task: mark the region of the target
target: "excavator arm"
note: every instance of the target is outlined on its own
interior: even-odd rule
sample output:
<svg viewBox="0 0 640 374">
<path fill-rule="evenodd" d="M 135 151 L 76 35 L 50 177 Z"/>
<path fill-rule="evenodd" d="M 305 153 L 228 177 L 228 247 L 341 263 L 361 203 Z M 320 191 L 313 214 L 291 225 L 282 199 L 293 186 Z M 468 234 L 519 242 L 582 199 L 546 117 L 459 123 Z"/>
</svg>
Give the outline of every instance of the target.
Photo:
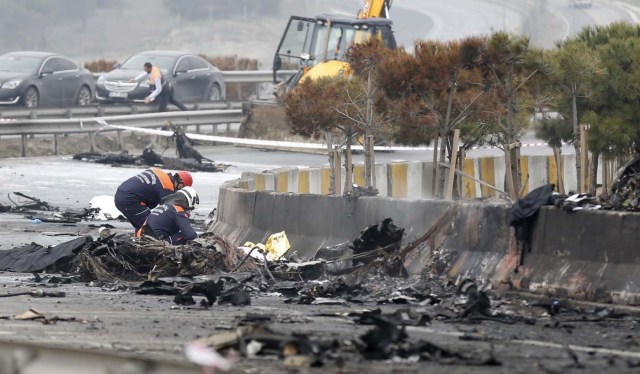
<svg viewBox="0 0 640 374">
<path fill-rule="evenodd" d="M 389 18 L 389 10 L 392 5 L 392 0 L 365 0 L 363 8 L 358 12 L 357 18 L 361 19 L 376 18 Z"/>
</svg>

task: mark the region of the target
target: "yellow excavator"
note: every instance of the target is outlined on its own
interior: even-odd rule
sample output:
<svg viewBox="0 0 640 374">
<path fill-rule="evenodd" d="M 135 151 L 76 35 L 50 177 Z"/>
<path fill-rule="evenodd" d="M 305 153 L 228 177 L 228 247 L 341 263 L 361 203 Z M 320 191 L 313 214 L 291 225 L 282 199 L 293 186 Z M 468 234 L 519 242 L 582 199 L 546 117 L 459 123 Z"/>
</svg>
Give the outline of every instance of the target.
<svg viewBox="0 0 640 374">
<path fill-rule="evenodd" d="M 291 17 L 279 44 L 273 63 L 273 75 L 276 86 L 275 94 L 279 102 L 283 101 L 285 95 L 300 82 L 309 79 L 315 80 L 322 77 L 334 77 L 347 76 L 351 73 L 349 67 L 345 60 L 345 55 L 350 45 L 366 41 L 371 38 L 378 38 L 387 48 L 396 48 L 396 43 L 392 29 L 392 22 L 389 18 L 389 10 L 392 4 L 392 0 L 366 0 L 363 7 L 354 18 L 344 17 L 333 15 L 321 15 L 314 18 L 308 18 L 296 16 Z M 282 69 L 298 69 L 297 74 L 282 82 L 277 81 L 277 72 Z"/>
<path fill-rule="evenodd" d="M 273 78 L 275 86 L 274 92 L 277 104 L 253 103 L 244 109 L 245 116 L 238 135 L 242 137 L 268 138 L 273 139 L 286 137 L 288 133 L 285 123 L 283 104 L 286 95 L 295 93 L 291 91 L 298 83 L 307 79 L 314 80 L 323 77 L 345 77 L 351 74 L 349 64 L 345 62 L 345 55 L 350 45 L 376 38 L 389 48 L 396 48 L 396 43 L 392 28 L 392 22 L 389 18 L 389 11 L 393 0 L 367 0 L 354 18 L 326 14 L 311 18 L 291 16 L 278 46 L 273 63 Z M 283 81 L 278 80 L 279 70 L 297 70 L 296 74 Z"/>
</svg>

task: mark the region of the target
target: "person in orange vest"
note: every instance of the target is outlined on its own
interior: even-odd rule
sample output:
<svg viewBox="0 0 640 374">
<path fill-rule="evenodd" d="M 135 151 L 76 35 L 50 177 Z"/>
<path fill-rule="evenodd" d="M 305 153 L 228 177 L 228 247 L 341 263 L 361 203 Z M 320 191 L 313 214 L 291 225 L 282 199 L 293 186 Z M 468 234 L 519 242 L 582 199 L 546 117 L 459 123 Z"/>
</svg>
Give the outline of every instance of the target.
<svg viewBox="0 0 640 374">
<path fill-rule="evenodd" d="M 157 168 L 151 168 L 123 182 L 118 188 L 115 195 L 115 204 L 117 208 L 129 221 L 137 231 L 142 226 L 149 215 L 152 209 L 159 205 L 163 198 L 185 187 L 192 186 L 193 182 L 191 174 L 187 171 L 179 171 L 172 175 Z"/>
<path fill-rule="evenodd" d="M 156 101 L 158 101 L 159 112 L 165 112 L 169 103 L 173 104 L 181 110 L 186 112 L 187 108 L 175 99 L 174 94 L 173 87 L 168 83 L 160 69 L 149 62 L 144 63 L 144 71 L 130 81 L 133 82 L 141 82 L 148 78 L 150 93 L 143 101 L 147 104 Z"/>
<path fill-rule="evenodd" d="M 197 234 L 189 222 L 189 214 L 199 203 L 199 198 L 197 192 L 191 187 L 184 187 L 177 192 L 165 197 L 160 205 L 153 209 L 143 225 L 136 233 L 136 237 L 142 237 L 142 235 L 147 235 L 157 239 L 164 240 L 170 244 L 177 245 L 185 244 L 189 241 L 197 238 Z"/>
</svg>

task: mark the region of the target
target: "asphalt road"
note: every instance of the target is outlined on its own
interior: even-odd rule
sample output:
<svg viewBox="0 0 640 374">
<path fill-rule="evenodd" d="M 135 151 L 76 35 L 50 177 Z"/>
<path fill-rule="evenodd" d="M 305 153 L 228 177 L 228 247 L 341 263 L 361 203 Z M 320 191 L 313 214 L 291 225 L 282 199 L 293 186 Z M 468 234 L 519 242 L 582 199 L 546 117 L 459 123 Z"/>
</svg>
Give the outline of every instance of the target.
<svg viewBox="0 0 640 374">
<path fill-rule="evenodd" d="M 59 286 L 35 282 L 30 274 L 0 273 L 0 293 L 19 292 L 42 288 L 68 292 L 65 299 L 37 299 L 25 296 L 4 299 L 0 320 L 0 340 L 55 344 L 59 346 L 131 353 L 137 355 L 183 360 L 182 348 L 188 341 L 234 328 L 236 321 L 249 313 L 274 316 L 275 331 L 306 334 L 315 338 L 345 340 L 361 335 L 371 327 L 357 325 L 346 313 L 356 310 L 371 310 L 380 307 L 387 312 L 405 309 L 405 305 L 379 305 L 371 301 L 331 306 L 286 304 L 281 296 L 254 296 L 251 306 L 241 308 L 215 305 L 210 310 L 197 307 L 175 308 L 170 297 L 137 295 L 126 289 L 126 282 L 119 287 L 97 287 L 79 283 Z M 544 310 L 521 298 L 494 296 L 493 308 L 500 312 L 534 319 L 535 324 L 503 321 L 461 322 L 434 321 L 428 326 L 407 328 L 408 336 L 436 344 L 466 357 L 495 358 L 502 366 L 484 367 L 455 358 L 446 364 L 433 362 L 417 363 L 407 360 L 366 361 L 354 358 L 341 365 L 349 372 L 366 371 L 372 373 L 402 372 L 501 373 L 604 371 L 633 372 L 640 361 L 640 336 L 637 332 L 638 320 L 632 316 L 609 319 L 592 314 L 551 317 Z M 0 159 L 0 202 L 6 205 L 5 194 L 18 190 L 66 208 L 84 208 L 94 195 L 112 194 L 120 181 L 140 171 L 136 168 L 121 168 L 85 163 L 64 158 Z M 199 172 L 193 177 L 203 203 L 198 215 L 203 218 L 217 201 L 217 190 L 224 181 L 237 178 L 242 172 L 293 164 L 310 165 L 324 162 L 322 156 L 260 151 L 230 147 L 211 147 L 203 150 L 218 161 L 233 163 L 226 173 L 207 174 Z M 33 241 L 46 245 L 69 240 L 70 236 L 51 236 L 52 232 L 96 235 L 96 230 L 89 225 L 103 222 L 87 222 L 73 226 L 54 224 L 33 224 L 19 214 L 0 214 L 0 251 Z M 243 360 L 237 365 L 245 373 L 279 373 L 286 369 L 278 359 Z M 3 320 L 33 307 L 48 317 L 75 318 L 80 322 L 59 322 L 53 325 L 44 325 L 38 321 Z M 316 372 L 337 372 L 336 363 L 330 362 Z M 108 222 L 117 225 L 116 231 L 131 231 L 127 224 Z M 405 282 L 384 282 L 376 284 L 394 287 Z M 379 155 L 392 158 L 409 154 Z"/>
</svg>

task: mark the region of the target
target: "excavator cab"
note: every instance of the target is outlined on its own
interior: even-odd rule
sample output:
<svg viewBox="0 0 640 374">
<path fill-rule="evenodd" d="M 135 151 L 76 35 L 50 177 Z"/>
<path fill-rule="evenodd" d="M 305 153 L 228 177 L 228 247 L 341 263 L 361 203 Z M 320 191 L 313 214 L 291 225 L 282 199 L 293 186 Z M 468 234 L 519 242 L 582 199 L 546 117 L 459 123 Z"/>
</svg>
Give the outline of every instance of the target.
<svg viewBox="0 0 640 374">
<path fill-rule="evenodd" d="M 343 18 L 331 15 L 322 15 L 315 18 L 291 17 L 277 50 L 273 65 L 274 83 L 278 83 L 277 74 L 278 70 L 298 70 L 298 73 L 286 81 L 287 91 L 303 79 L 314 79 L 324 76 L 340 76 L 348 74 L 348 64 L 344 63 L 346 53 L 351 44 L 364 42 L 372 38 L 378 38 L 387 48 L 396 48 L 396 44 L 392 29 L 392 21 L 385 18 L 370 18 L 366 19 L 352 18 Z"/>
</svg>

